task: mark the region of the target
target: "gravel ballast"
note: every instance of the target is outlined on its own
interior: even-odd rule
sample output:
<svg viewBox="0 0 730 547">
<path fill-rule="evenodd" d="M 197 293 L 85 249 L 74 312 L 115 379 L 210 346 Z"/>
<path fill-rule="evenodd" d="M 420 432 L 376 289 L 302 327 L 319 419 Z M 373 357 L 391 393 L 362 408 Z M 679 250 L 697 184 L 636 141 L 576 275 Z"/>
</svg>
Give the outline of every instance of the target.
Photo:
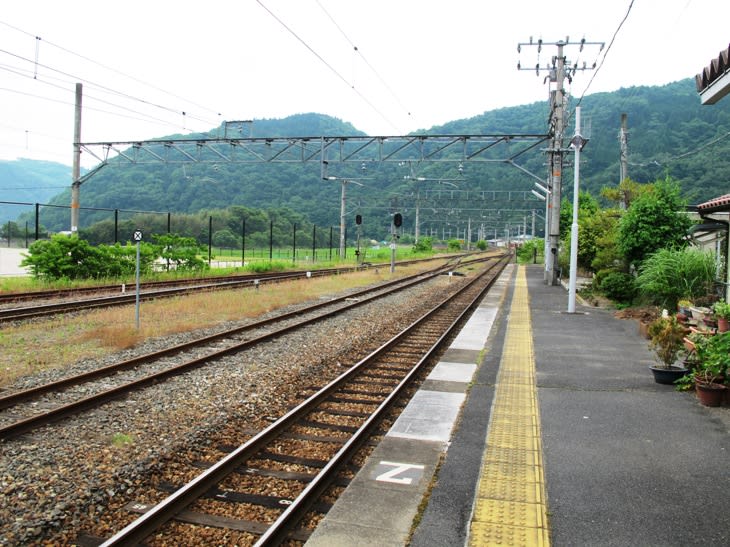
<svg viewBox="0 0 730 547">
<path fill-rule="evenodd" d="M 143 390 L 79 416 L 1 444 L 0 475 L 0 545 L 72 544 L 80 532 L 99 534 L 111 531 L 107 506 L 134 499 L 135 491 L 169 454 L 190 449 L 216 431 L 236 423 L 249 430 L 276 418 L 311 392 L 312 388 L 341 373 L 350 363 L 352 351 L 376 347 L 411 322 L 458 283 L 441 276 L 423 285 L 350 311 L 334 319 L 325 320 L 236 355 L 221 358 L 217 362 Z M 103 366 L 139 354 L 178 344 L 221 329 L 217 327 L 146 341 L 137 348 L 101 358 L 85 360 L 64 371 L 55 370 L 20 379 L 11 388 L 18 389 Z"/>
</svg>

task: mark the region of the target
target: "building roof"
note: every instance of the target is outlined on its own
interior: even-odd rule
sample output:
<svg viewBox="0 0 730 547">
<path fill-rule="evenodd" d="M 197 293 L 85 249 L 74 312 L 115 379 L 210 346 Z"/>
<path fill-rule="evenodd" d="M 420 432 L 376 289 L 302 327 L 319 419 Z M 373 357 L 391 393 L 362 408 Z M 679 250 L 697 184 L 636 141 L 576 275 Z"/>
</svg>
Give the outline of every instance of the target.
<svg viewBox="0 0 730 547">
<path fill-rule="evenodd" d="M 703 70 L 703 71 L 695 76 L 696 86 L 698 92 L 701 98 L 702 104 L 714 104 L 730 92 L 730 45 L 725 49 L 720 51 L 719 55 L 710 62 Z"/>
<path fill-rule="evenodd" d="M 697 210 L 700 215 L 708 214 L 718 212 L 725 212 L 730 211 L 730 194 L 725 194 L 698 205 Z"/>
</svg>

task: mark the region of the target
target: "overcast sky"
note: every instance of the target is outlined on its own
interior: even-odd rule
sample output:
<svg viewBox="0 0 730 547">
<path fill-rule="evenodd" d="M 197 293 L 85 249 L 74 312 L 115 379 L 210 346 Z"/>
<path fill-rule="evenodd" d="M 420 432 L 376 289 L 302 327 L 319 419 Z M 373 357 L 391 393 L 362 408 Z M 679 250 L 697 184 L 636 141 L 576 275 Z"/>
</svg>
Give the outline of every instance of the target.
<svg viewBox="0 0 730 547">
<path fill-rule="evenodd" d="M 569 90 L 575 96 L 639 85 L 660 85 L 693 76 L 730 44 L 730 3 L 726 0 L 633 0 L 585 0 L 561 3 L 542 0 L 366 0 L 187 0 L 102 3 L 95 1 L 28 0 L 4 3 L 0 18 L 0 160 L 22 157 L 72 163 L 74 83 L 84 83 L 81 142 L 144 140 L 175 133 L 210 130 L 224 121 L 283 117 L 312 111 L 339 118 L 372 135 L 400 135 L 500 108 L 546 100 L 550 89 L 544 82 L 545 71 L 517 70 L 518 61 L 523 68 L 546 65 L 557 51 L 554 45 L 517 49 L 518 42 L 538 41 L 605 42 L 606 48 L 566 46 L 567 61 L 600 65 L 599 71 L 578 72 Z M 94 165 L 87 156 L 84 166 Z"/>
</svg>

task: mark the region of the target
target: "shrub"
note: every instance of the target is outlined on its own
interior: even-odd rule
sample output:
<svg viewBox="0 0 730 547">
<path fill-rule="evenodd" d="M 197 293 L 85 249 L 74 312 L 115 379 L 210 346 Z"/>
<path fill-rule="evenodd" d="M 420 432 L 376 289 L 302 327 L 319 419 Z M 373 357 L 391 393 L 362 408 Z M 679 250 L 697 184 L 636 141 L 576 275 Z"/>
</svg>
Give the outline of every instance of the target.
<svg viewBox="0 0 730 547">
<path fill-rule="evenodd" d="M 662 249 L 649 256 L 643 263 L 636 281 L 640 292 L 648 301 L 659 306 L 672 310 L 676 309 L 678 301 L 683 297 L 695 301 L 711 294 L 715 276 L 715 257 L 714 253 L 692 248 L 684 249 Z"/>
<path fill-rule="evenodd" d="M 118 244 L 111 246 L 101 245 L 94 247 L 80 237 L 57 234 L 46 240 L 39 240 L 31 245 L 27 256 L 22 260 L 22 265 L 30 267 L 34 277 L 49 280 L 70 279 L 93 279 L 128 276 L 135 273 L 136 265 L 136 247 L 132 245 L 122 246 Z M 156 255 L 152 246 L 142 242 L 140 250 L 140 270 L 145 273 L 150 271 L 152 262 Z"/>
<path fill-rule="evenodd" d="M 432 238 L 428 237 L 421 237 L 418 242 L 413 245 L 413 252 L 417 253 L 422 252 L 427 253 L 433 251 Z"/>
<path fill-rule="evenodd" d="M 527 241 L 522 245 L 518 247 L 516 251 L 517 257 L 520 263 L 531 263 L 536 256 L 538 264 L 539 263 L 543 262 L 544 248 L 544 239 L 533 239 L 528 241 Z"/>
<path fill-rule="evenodd" d="M 448 241 L 448 250 L 451 251 L 460 251 L 461 249 L 461 244 L 460 240 L 452 239 Z"/>
<path fill-rule="evenodd" d="M 654 183 L 652 191 L 647 191 L 634 200 L 619 222 L 619 232 L 618 247 L 627 263 L 638 266 L 653 253 L 663 248 L 679 248 L 686 245 L 685 236 L 692 222 L 687 215 L 680 213 L 686 205 L 686 201 L 681 198 L 679 185 L 668 177 Z"/>
<path fill-rule="evenodd" d="M 600 276 L 599 287 L 605 296 L 617 302 L 627 304 L 632 302 L 638 293 L 637 289 L 636 282 L 633 276 L 627 273 L 614 271 Z"/>
</svg>

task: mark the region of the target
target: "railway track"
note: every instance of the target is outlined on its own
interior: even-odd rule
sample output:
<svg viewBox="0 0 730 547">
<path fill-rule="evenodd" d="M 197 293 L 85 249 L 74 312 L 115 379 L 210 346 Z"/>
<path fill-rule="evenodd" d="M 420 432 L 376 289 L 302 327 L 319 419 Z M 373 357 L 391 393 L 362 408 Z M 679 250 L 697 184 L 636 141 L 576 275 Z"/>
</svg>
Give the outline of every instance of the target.
<svg viewBox="0 0 730 547">
<path fill-rule="evenodd" d="M 25 293 L 21 296 L 4 295 L 3 299 L 7 302 L 14 302 L 17 297 L 30 301 L 42 299 L 61 299 L 61 301 L 14 308 L 0 308 L 0 322 L 21 321 L 30 319 L 98 308 L 133 304 L 136 300 L 136 294 L 133 285 L 131 291 L 123 290 L 118 284 L 113 289 L 116 294 L 112 295 L 78 298 L 79 295 L 109 292 L 109 287 L 96 287 L 85 289 L 72 289 L 68 291 L 49 291 L 42 293 Z M 236 276 L 221 278 L 211 278 L 203 280 L 187 280 L 183 282 L 160 282 L 146 283 L 144 289 L 140 288 L 140 301 L 179 296 L 201 291 L 226 290 L 255 287 L 267 283 L 275 283 L 299 279 L 345 273 L 337 268 L 321 270 Z"/>
<path fill-rule="evenodd" d="M 443 300 L 400 333 L 358 361 L 332 382 L 318 390 L 288 412 L 238 446 L 220 446 L 215 449 L 221 456 L 216 460 L 172 462 L 156 481 L 156 487 L 149 493 L 137 492 L 144 500 L 127 506 L 130 513 L 143 513 L 106 540 L 89 536 L 80 537 L 79 544 L 134 545 L 143 542 L 147 545 L 196 545 L 200 544 L 277 545 L 285 541 L 304 542 L 341 487 L 348 463 L 375 431 L 393 405 L 402 398 L 413 382 L 433 360 L 434 356 L 480 300 L 506 264 L 506 257 L 490 263 L 479 275 L 469 279 L 459 290 Z"/>
<path fill-rule="evenodd" d="M 450 270 L 449 264 L 428 271 L 388 282 L 343 296 L 213 334 L 151 353 L 115 363 L 102 368 L 27 389 L 0 396 L 0 439 L 11 439 L 47 424 L 96 407 L 134 391 L 184 373 L 194 368 L 203 366 L 224 356 L 247 350 L 258 344 L 324 319 L 425 282 Z M 468 264 L 488 259 L 469 259 Z M 36 411 L 39 407 L 48 409 L 41 412 Z M 144 374 L 139 373 L 140 367 L 144 367 Z M 175 364 L 168 363 L 174 358 Z"/>
<path fill-rule="evenodd" d="M 116 284 L 86 287 L 17 293 L 0 293 L 0 324 L 99 308 L 133 304 L 136 300 L 135 285 Z M 140 301 L 179 296 L 195 292 L 257 287 L 262 284 L 275 283 L 307 278 L 342 274 L 363 269 L 362 265 L 350 267 L 263 273 L 185 279 L 170 281 L 154 281 L 140 284 Z M 31 305 L 19 307 L 10 307 L 23 301 Z M 398 263 L 404 265 L 423 261 L 415 260 Z M 452 262 L 458 259 L 450 258 Z"/>
</svg>

